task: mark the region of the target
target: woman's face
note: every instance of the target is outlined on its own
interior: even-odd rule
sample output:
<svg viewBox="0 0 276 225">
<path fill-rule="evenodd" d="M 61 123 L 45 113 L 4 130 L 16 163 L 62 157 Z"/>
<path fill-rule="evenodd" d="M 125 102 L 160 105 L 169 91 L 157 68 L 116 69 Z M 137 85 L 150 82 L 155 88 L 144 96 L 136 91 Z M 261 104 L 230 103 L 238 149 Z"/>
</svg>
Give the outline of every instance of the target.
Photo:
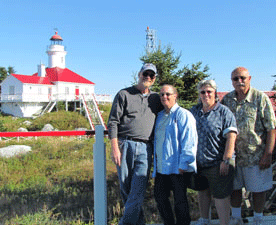
<svg viewBox="0 0 276 225">
<path fill-rule="evenodd" d="M 200 98 L 203 104 L 203 105 L 207 105 L 211 106 L 211 105 L 215 104 L 216 97 L 215 96 L 215 88 L 214 90 L 211 86 L 207 85 L 205 86 L 203 86 L 200 90 Z"/>
</svg>

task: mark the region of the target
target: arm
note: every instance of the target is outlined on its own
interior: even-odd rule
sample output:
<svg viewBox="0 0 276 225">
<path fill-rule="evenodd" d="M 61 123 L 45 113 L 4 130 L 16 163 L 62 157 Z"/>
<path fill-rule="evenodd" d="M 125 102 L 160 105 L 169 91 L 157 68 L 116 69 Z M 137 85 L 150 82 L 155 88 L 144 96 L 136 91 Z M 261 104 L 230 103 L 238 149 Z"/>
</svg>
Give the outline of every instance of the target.
<svg viewBox="0 0 276 225">
<path fill-rule="evenodd" d="M 120 124 L 121 118 L 123 114 L 123 99 L 120 92 L 115 96 L 109 116 L 108 125 L 107 124 L 108 130 L 108 135 L 110 140 L 111 140 L 118 137 L 118 127 Z"/>
<path fill-rule="evenodd" d="M 226 140 L 225 151 L 223 156 L 223 160 L 227 160 L 231 159 L 234 153 L 236 137 L 237 137 L 237 133 L 233 131 L 231 131 L 226 134 Z M 220 165 L 220 174 L 223 175 L 227 175 L 229 170 L 229 165 L 222 161 Z"/>
<path fill-rule="evenodd" d="M 262 122 L 267 132 L 265 149 L 264 153 L 260 160 L 259 165 L 260 170 L 266 169 L 270 167 L 272 163 L 272 153 L 274 149 L 275 139 L 275 116 L 273 108 L 270 100 L 267 95 L 264 95 L 264 100 L 262 103 Z"/>
<path fill-rule="evenodd" d="M 110 112 L 108 124 L 109 139 L 111 140 L 111 154 L 112 160 L 116 165 L 120 166 L 121 162 L 121 153 L 119 148 L 118 139 L 118 127 L 120 124 L 120 120 L 123 113 L 123 101 L 121 97 L 120 98 L 120 93 L 118 93 L 115 98 L 113 102 L 112 108 Z"/>
<path fill-rule="evenodd" d="M 265 149 L 264 155 L 262 157 L 259 163 L 259 166 L 261 170 L 266 169 L 270 167 L 272 163 L 272 153 L 274 149 L 275 139 L 275 130 L 271 130 L 267 132 L 266 144 Z"/>
<path fill-rule="evenodd" d="M 179 166 L 179 173 L 182 174 L 185 172 L 192 172 L 196 170 L 195 165 L 198 140 L 198 139 L 196 127 L 196 122 L 193 116 L 189 111 L 186 116 L 185 115 L 186 119 L 184 119 L 182 114 L 182 119 L 179 119 L 179 123 L 182 124 L 178 126 L 179 132 L 178 136 L 179 146 L 179 155 L 180 153 L 179 159 L 180 157 Z"/>
<path fill-rule="evenodd" d="M 118 139 L 119 138 L 112 138 L 111 141 L 111 154 L 112 160 L 116 165 L 120 166 L 121 164 L 121 152 L 119 148 Z"/>
</svg>

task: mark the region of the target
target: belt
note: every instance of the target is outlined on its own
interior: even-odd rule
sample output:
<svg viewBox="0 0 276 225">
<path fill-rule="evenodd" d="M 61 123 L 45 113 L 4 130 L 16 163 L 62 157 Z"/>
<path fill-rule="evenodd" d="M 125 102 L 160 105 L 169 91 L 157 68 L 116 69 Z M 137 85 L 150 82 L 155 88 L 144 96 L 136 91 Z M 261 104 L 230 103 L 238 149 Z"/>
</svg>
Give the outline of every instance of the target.
<svg viewBox="0 0 276 225">
<path fill-rule="evenodd" d="M 138 142 L 142 142 L 147 144 L 151 142 L 151 140 L 145 140 L 136 138 L 126 137 L 122 139 L 124 139 L 133 141 Z"/>
</svg>

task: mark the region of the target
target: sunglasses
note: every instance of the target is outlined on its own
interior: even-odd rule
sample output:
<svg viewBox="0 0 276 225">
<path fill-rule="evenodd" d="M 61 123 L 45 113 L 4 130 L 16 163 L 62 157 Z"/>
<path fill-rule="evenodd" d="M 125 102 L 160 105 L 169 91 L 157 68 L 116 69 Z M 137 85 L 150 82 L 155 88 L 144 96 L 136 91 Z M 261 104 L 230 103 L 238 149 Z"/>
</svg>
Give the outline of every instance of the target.
<svg viewBox="0 0 276 225">
<path fill-rule="evenodd" d="M 174 94 L 172 93 L 160 93 L 160 96 L 164 97 L 163 96 L 165 95 L 169 97 L 170 96 Z"/>
<path fill-rule="evenodd" d="M 243 76 L 237 76 L 231 79 L 234 81 L 238 81 L 240 78 L 243 82 L 247 77 Z"/>
<path fill-rule="evenodd" d="M 152 79 L 155 78 L 155 74 L 151 72 L 147 72 L 147 71 L 143 73 L 144 78 L 145 77 L 149 77 L 148 76 Z"/>
<path fill-rule="evenodd" d="M 210 94 L 213 92 L 209 90 L 207 91 L 200 91 L 200 94 L 204 95 L 205 93 Z"/>
</svg>

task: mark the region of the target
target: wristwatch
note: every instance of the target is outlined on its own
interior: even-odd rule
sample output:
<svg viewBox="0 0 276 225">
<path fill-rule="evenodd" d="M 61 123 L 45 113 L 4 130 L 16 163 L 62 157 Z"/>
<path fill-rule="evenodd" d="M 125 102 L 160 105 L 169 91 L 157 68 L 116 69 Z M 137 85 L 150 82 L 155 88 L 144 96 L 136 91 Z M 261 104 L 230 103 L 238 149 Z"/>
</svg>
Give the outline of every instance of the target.
<svg viewBox="0 0 276 225">
<path fill-rule="evenodd" d="M 226 159 L 222 161 L 227 165 L 229 165 L 230 164 L 229 159 Z"/>
</svg>

